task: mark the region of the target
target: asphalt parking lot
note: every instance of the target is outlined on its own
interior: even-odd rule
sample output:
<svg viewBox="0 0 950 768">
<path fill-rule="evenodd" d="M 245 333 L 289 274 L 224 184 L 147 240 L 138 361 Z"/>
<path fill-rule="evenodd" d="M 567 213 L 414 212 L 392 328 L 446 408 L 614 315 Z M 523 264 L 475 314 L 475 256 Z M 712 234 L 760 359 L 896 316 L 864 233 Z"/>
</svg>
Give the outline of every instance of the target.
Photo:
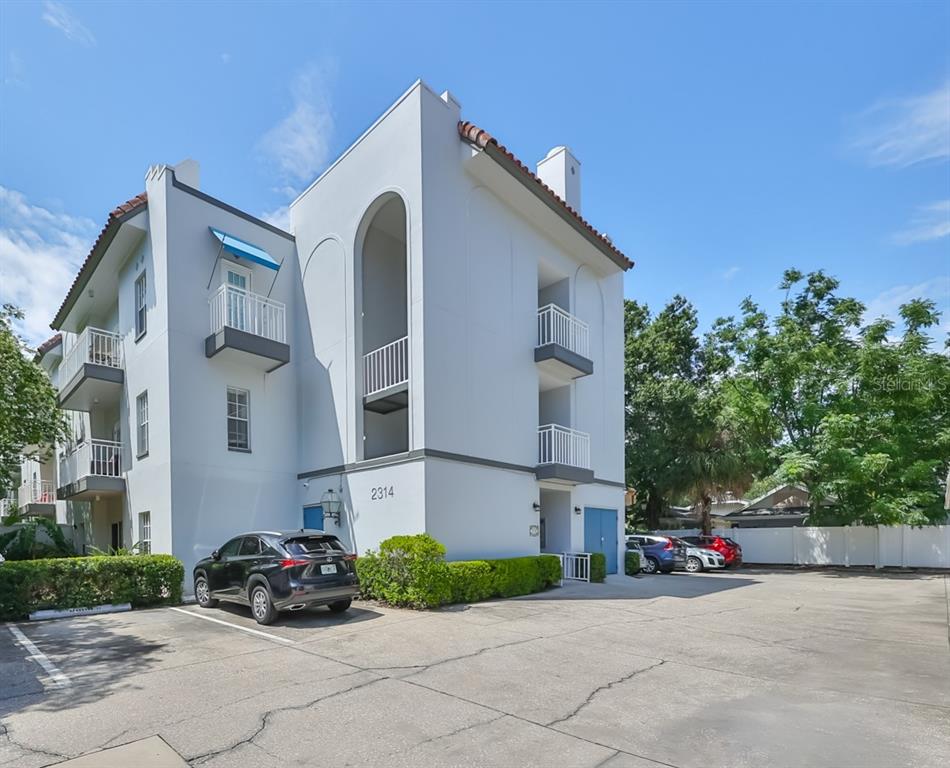
<svg viewBox="0 0 950 768">
<path fill-rule="evenodd" d="M 47 766 L 91 752 L 82 765 L 124 764 L 109 748 L 127 744 L 154 747 L 179 765 L 224 766 L 581 766 L 618 768 L 740 766 L 817 766 L 844 768 L 950 765 L 950 632 L 947 576 L 745 570 L 732 573 L 613 578 L 605 585 L 575 584 L 532 597 L 423 613 L 358 604 L 343 618 L 321 610 L 285 617 L 275 626 L 261 628 L 240 608 L 203 611 L 194 606 L 16 625 L 0 629 L 0 766 Z"/>
</svg>

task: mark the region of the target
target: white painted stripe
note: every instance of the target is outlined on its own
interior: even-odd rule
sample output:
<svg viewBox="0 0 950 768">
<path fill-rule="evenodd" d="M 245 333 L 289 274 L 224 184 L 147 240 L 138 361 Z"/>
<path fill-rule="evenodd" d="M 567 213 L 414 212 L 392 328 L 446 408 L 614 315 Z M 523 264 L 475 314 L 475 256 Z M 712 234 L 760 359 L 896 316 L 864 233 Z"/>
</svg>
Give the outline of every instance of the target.
<svg viewBox="0 0 950 768">
<path fill-rule="evenodd" d="M 16 640 L 30 655 L 29 657 L 38 663 L 46 672 L 50 680 L 51 687 L 61 688 L 68 687 L 71 683 L 68 677 L 61 672 L 18 627 L 8 623 L 7 625 Z"/>
<path fill-rule="evenodd" d="M 169 610 L 175 611 L 186 615 L 243 631 L 247 633 L 288 644 L 294 644 L 295 641 L 269 633 L 254 629 L 235 624 L 185 609 L 174 607 L 169 607 Z"/>
</svg>

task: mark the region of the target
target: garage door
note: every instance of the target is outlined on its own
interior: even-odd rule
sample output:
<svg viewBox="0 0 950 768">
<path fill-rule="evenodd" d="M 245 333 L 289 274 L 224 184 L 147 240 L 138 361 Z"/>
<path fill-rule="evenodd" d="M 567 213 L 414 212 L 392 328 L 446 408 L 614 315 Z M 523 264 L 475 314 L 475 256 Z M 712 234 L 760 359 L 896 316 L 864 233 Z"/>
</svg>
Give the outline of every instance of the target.
<svg viewBox="0 0 950 768">
<path fill-rule="evenodd" d="M 585 507 L 585 552 L 602 552 L 605 556 L 607 573 L 612 574 L 617 573 L 618 569 L 617 556 L 617 510 Z"/>
</svg>

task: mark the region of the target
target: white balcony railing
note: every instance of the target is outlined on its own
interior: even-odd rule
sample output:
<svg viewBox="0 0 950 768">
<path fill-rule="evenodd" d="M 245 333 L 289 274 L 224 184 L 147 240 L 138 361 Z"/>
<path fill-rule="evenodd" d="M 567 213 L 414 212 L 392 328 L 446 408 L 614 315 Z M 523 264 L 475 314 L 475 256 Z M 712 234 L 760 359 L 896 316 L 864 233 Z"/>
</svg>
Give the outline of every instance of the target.
<svg viewBox="0 0 950 768">
<path fill-rule="evenodd" d="M 364 396 L 369 396 L 407 382 L 409 378 L 408 351 L 408 335 L 377 349 L 365 355 L 363 360 L 364 378 Z"/>
<path fill-rule="evenodd" d="M 17 493 L 11 490 L 4 497 L 0 498 L 0 518 L 16 513 L 18 508 Z"/>
<path fill-rule="evenodd" d="M 281 343 L 286 343 L 286 307 L 284 303 L 229 285 L 222 285 L 209 300 L 211 334 L 219 333 L 225 326 Z"/>
<path fill-rule="evenodd" d="M 116 478 L 121 477 L 123 472 L 122 461 L 123 446 L 119 442 L 104 440 L 95 439 L 85 441 L 73 451 L 62 456 L 60 462 L 61 483 L 64 485 L 88 476 L 112 477 Z"/>
<path fill-rule="evenodd" d="M 539 464 L 561 464 L 586 469 L 590 469 L 590 439 L 589 434 L 558 425 L 550 424 L 538 427 L 539 451 Z"/>
<path fill-rule="evenodd" d="M 123 368 L 122 340 L 119 334 L 88 326 L 76 339 L 74 344 L 65 355 L 59 374 L 60 390 L 65 387 L 84 364 L 89 363 L 119 369 Z"/>
<path fill-rule="evenodd" d="M 19 491 L 19 507 L 24 507 L 28 504 L 34 503 L 47 504 L 55 503 L 56 497 L 54 484 L 50 481 L 44 480 L 29 480 L 21 484 Z"/>
<path fill-rule="evenodd" d="M 553 303 L 552 303 L 538 309 L 538 346 L 549 344 L 556 344 L 586 358 L 590 358 L 589 347 L 589 326 Z"/>
</svg>

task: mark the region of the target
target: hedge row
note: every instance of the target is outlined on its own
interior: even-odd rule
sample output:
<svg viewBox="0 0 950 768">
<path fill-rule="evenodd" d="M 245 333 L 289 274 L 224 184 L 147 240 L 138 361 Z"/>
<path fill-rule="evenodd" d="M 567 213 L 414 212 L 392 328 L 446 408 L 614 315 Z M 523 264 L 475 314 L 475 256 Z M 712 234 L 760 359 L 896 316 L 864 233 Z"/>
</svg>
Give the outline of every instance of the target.
<svg viewBox="0 0 950 768">
<path fill-rule="evenodd" d="M 396 536 L 381 543 L 379 552 L 368 552 L 356 561 L 361 594 L 365 598 L 381 600 L 392 605 L 419 608 L 430 608 L 449 603 L 472 602 L 498 597 L 510 597 L 538 592 L 558 582 L 562 576 L 559 557 L 549 555 L 470 561 L 444 562 L 445 547 L 428 534 Z"/>
<path fill-rule="evenodd" d="M 641 569 L 640 557 L 638 552 L 634 551 L 627 551 L 625 557 L 625 574 L 629 576 L 635 576 L 639 574 Z"/>
<path fill-rule="evenodd" d="M 181 561 L 169 555 L 137 555 L 133 556 L 103 556 L 11 561 L 0 564 L 0 620 L 18 620 L 37 610 L 83 608 L 106 604 L 131 603 L 133 607 L 181 603 L 184 570 Z"/>
<path fill-rule="evenodd" d="M 604 553 L 598 552 L 593 552 L 590 556 L 590 581 L 596 583 L 604 582 L 606 575 L 606 557 Z"/>
</svg>

